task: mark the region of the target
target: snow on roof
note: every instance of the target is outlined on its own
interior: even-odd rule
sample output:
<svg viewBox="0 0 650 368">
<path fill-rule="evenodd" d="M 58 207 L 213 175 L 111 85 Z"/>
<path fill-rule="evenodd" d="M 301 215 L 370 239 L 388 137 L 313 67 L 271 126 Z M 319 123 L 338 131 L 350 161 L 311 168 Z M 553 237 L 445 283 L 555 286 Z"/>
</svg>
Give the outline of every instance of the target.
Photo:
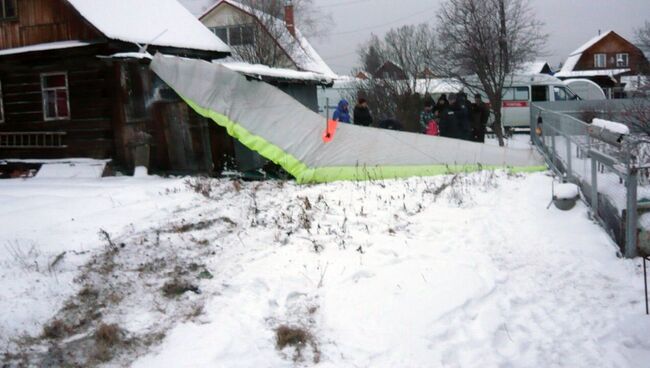
<svg viewBox="0 0 650 368">
<path fill-rule="evenodd" d="M 427 94 L 425 93 L 433 94 L 452 93 L 456 93 L 460 92 L 463 88 L 463 84 L 459 81 L 455 79 L 445 78 L 438 79 L 418 79 L 416 82 L 416 92 L 420 94 Z"/>
<path fill-rule="evenodd" d="M 264 65 L 241 62 L 223 62 L 219 60 L 214 62 L 224 66 L 231 70 L 247 75 L 257 77 L 268 77 L 292 80 L 315 81 L 325 84 L 331 84 L 333 79 L 321 74 L 312 72 L 297 71 L 290 69 L 274 68 Z"/>
<path fill-rule="evenodd" d="M 39 44 L 22 47 L 0 50 L 0 56 L 18 54 L 41 51 L 50 50 L 72 48 L 79 47 L 83 47 L 87 46 L 92 45 L 92 43 L 75 40 L 71 41 L 65 41 L 46 43 Z"/>
<path fill-rule="evenodd" d="M 118 59 L 122 58 L 141 59 L 150 59 L 148 60 L 154 59 L 152 55 L 146 52 L 124 52 L 120 53 L 116 53 L 111 55 L 105 58 L 113 58 Z"/>
<path fill-rule="evenodd" d="M 284 21 L 258 10 L 233 0 L 220 0 L 217 4 L 206 11 L 200 18 L 204 17 L 210 13 L 223 3 L 228 4 L 259 19 L 269 20 L 274 23 L 273 29 L 282 32 L 277 41 L 282 48 L 300 70 L 318 73 L 330 78 L 335 79 L 338 77 L 325 62 L 296 26 L 295 31 L 295 39 L 289 32 Z M 294 43 L 298 41 L 297 45 Z"/>
<path fill-rule="evenodd" d="M 556 77 L 562 77 L 572 72 L 582 56 L 582 54 L 576 54 L 578 55 L 573 55 L 569 56 L 558 73 L 555 74 Z"/>
<path fill-rule="evenodd" d="M 67 0 L 82 16 L 108 38 L 128 42 L 197 50 L 220 52 L 230 52 L 230 48 L 204 26 L 185 8 L 175 0 L 112 0 L 108 1 L 88 0 Z"/>
<path fill-rule="evenodd" d="M 556 77 L 567 78 L 583 77 L 612 76 L 616 76 L 621 74 L 626 73 L 631 71 L 631 69 L 606 69 L 592 70 L 570 71 L 565 71 L 563 67 L 562 72 L 560 72 L 555 75 Z"/>
<path fill-rule="evenodd" d="M 594 45 L 600 41 L 613 32 L 612 30 L 609 30 L 591 39 L 581 46 L 572 52 L 570 55 L 574 55 L 581 54 Z"/>
<path fill-rule="evenodd" d="M 517 69 L 517 73 L 520 74 L 541 74 L 543 70 L 548 63 L 545 61 L 535 61 L 531 62 L 528 62 L 523 64 Z"/>
</svg>

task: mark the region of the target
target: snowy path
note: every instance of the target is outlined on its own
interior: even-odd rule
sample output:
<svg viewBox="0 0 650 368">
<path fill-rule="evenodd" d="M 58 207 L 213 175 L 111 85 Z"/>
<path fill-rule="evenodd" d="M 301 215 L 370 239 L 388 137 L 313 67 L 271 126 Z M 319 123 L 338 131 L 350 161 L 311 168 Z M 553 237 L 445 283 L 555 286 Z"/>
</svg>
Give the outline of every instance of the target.
<svg viewBox="0 0 650 368">
<path fill-rule="evenodd" d="M 251 367 L 291 367 L 293 352 L 287 349 L 279 355 L 274 346 L 274 328 L 281 324 L 301 326 L 312 333 L 319 348 L 304 347 L 300 365 L 309 366 L 317 355 L 322 367 L 639 367 L 650 359 L 650 320 L 642 315 L 642 280 L 637 262 L 616 259 L 614 245 L 604 232 L 587 219 L 587 209 L 581 205 L 569 213 L 546 208 L 550 194 L 550 178 L 540 174 L 521 178 L 489 178 L 473 176 L 436 197 L 424 193 L 442 179 L 389 182 L 384 189 L 378 185 L 333 184 L 329 186 L 274 188 L 264 186 L 255 193 L 260 214 L 247 219 L 267 226 L 243 229 L 236 239 L 220 239 L 224 252 L 207 263 L 216 276 L 206 288 L 220 294 L 209 301 L 200 323 L 182 323 L 172 330 L 161 346 L 134 364 L 138 367 Z M 294 228 L 291 237 L 273 230 L 271 223 L 290 223 L 283 214 L 299 219 L 303 197 L 310 198 L 310 232 Z"/>
</svg>

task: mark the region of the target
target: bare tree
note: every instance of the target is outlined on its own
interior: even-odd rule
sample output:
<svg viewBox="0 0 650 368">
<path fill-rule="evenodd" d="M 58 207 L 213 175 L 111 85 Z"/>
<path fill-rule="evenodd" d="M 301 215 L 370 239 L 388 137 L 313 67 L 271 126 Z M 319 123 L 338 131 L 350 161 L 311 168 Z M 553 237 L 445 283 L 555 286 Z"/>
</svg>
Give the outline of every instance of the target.
<svg viewBox="0 0 650 368">
<path fill-rule="evenodd" d="M 472 91 L 483 90 L 491 104 L 495 119 L 493 129 L 499 140 L 499 145 L 504 146 L 501 108 L 504 91 L 512 72 L 525 62 L 533 59 L 542 49 L 548 36 L 542 32 L 543 23 L 536 19 L 527 0 L 445 0 L 438 15 L 438 34 L 440 34 L 438 53 L 441 62 L 436 65 L 439 74 L 456 78 Z"/>
<path fill-rule="evenodd" d="M 650 52 L 650 21 L 646 21 L 643 27 L 637 30 L 637 37 L 639 41 L 641 47 L 644 51 L 649 52 Z"/>
<path fill-rule="evenodd" d="M 361 70 L 367 72 L 370 76 L 374 76 L 374 74 L 386 60 L 386 58 L 381 41 L 375 34 L 372 34 L 370 40 L 366 43 L 361 45 L 358 50 L 361 66 Z"/>
<path fill-rule="evenodd" d="M 435 43 L 435 30 L 429 25 L 425 23 L 424 24 L 404 26 L 396 29 L 392 29 L 385 35 L 384 48 L 387 59 L 393 61 L 402 68 L 408 78 L 410 93 L 417 93 L 417 88 L 418 80 L 422 78 L 423 74 L 426 69 L 435 69 L 434 63 L 437 59 L 437 51 Z"/>
<path fill-rule="evenodd" d="M 650 22 L 646 21 L 643 27 L 637 30 L 636 32 L 638 40 L 639 46 L 646 55 L 650 55 Z M 640 70 L 637 82 L 637 89 L 640 93 L 648 95 L 650 92 L 650 66 L 646 63 Z"/>
<path fill-rule="evenodd" d="M 370 80 L 359 82 L 354 94 L 362 96 L 367 99 L 376 116 L 380 118 L 396 118 L 403 123 L 407 130 L 419 131 L 419 114 L 422 103 L 422 99 L 420 87 L 425 87 L 421 84 L 426 81 L 424 74 L 425 69 L 433 69 L 432 65 L 436 59 L 434 30 L 429 24 L 409 25 L 390 30 L 382 40 L 373 34 L 369 41 L 359 47 L 360 67 L 370 74 Z M 400 67 L 407 79 L 393 79 L 374 74 L 385 61 L 391 61 Z"/>
</svg>

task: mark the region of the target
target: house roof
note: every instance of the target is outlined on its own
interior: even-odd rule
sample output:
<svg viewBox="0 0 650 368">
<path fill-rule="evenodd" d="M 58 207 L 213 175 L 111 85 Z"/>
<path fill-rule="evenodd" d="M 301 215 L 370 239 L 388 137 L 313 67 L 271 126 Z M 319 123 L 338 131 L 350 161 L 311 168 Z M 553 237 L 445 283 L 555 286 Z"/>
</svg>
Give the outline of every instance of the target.
<svg viewBox="0 0 650 368">
<path fill-rule="evenodd" d="M 613 31 L 609 30 L 591 39 L 581 46 L 572 52 L 565 62 L 563 66 L 559 72 L 555 74 L 556 77 L 563 78 L 589 77 L 604 76 L 616 76 L 630 71 L 630 69 L 617 68 L 615 69 L 602 69 L 596 70 L 576 71 L 574 70 L 579 61 L 581 60 L 583 53 L 611 34 L 617 34 Z"/>
<path fill-rule="evenodd" d="M 591 76 L 589 75 L 581 75 L 575 74 L 574 70 L 577 64 L 580 60 L 584 52 L 609 35 L 614 31 L 609 30 L 591 39 L 584 44 L 579 47 L 571 53 L 563 65 L 560 71 L 554 75 L 557 77 L 567 78 L 572 77 L 580 77 Z"/>
<path fill-rule="evenodd" d="M 290 69 L 280 68 L 273 68 L 265 65 L 245 63 L 246 62 L 224 61 L 219 60 L 213 62 L 224 66 L 229 69 L 254 78 L 263 80 L 268 79 L 291 81 L 314 82 L 317 84 L 328 85 L 332 85 L 333 79 L 318 73 L 310 72 L 298 71 Z"/>
<path fill-rule="evenodd" d="M 64 49 L 82 47 L 88 46 L 92 45 L 92 43 L 75 40 L 70 41 L 63 41 L 47 43 L 33 45 L 8 49 L 0 50 L 0 56 L 21 54 L 26 53 L 42 51 Z"/>
<path fill-rule="evenodd" d="M 575 50 L 569 55 L 574 55 L 581 54 L 612 33 L 615 33 L 611 30 L 608 30 L 595 37 L 594 37 L 581 46 Z"/>
<path fill-rule="evenodd" d="M 542 73 L 544 69 L 548 64 L 546 61 L 534 61 L 532 62 L 528 62 L 523 64 L 518 68 L 516 73 L 521 74 L 540 74 Z"/>
<path fill-rule="evenodd" d="M 158 46 L 179 48 L 215 52 L 230 52 L 230 48 L 198 21 L 191 13 L 175 0 L 116 0 L 104 1 L 90 0 L 65 0 L 71 5 L 90 23 L 109 39 L 145 45 L 149 44 Z"/>
<path fill-rule="evenodd" d="M 632 70 L 628 68 L 619 68 L 615 69 L 602 69 L 594 70 L 564 71 L 564 70 L 554 75 L 559 78 L 571 78 L 592 77 L 596 77 L 601 76 L 605 77 L 610 76 L 617 76 L 621 74 L 627 73 Z"/>
<path fill-rule="evenodd" d="M 329 78 L 336 78 L 338 77 L 325 62 L 296 26 L 295 31 L 295 38 L 289 33 L 283 20 L 277 18 L 258 10 L 233 0 L 221 0 L 198 17 L 202 19 L 210 14 L 220 6 L 226 4 L 236 8 L 258 19 L 262 18 L 277 22 L 273 27 L 283 33 L 276 40 L 281 48 L 285 51 L 288 56 L 300 70 L 318 73 L 324 75 Z M 185 4 L 192 4 L 196 6 L 196 1 L 188 0 L 180 0 Z M 297 40 L 298 44 L 294 45 Z"/>
</svg>

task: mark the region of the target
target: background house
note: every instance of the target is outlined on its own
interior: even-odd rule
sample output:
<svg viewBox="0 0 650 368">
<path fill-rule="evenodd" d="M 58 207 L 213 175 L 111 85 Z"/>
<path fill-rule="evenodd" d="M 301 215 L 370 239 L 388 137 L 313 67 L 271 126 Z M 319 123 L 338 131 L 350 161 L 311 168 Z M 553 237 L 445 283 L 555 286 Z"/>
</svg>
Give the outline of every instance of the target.
<svg viewBox="0 0 650 368">
<path fill-rule="evenodd" d="M 397 80 L 407 80 L 408 78 L 405 72 L 400 66 L 395 63 L 391 61 L 385 61 L 377 70 L 371 74 L 376 78 L 382 79 Z"/>
<path fill-rule="evenodd" d="M 232 49 L 233 57 L 228 62 L 238 70 L 256 71 L 258 78 L 281 89 L 312 110 L 318 113 L 318 92 L 323 88 L 330 87 L 338 76 L 334 73 L 302 34 L 295 24 L 293 5 L 289 2 L 284 6 L 280 7 L 283 19 L 276 16 L 248 6 L 239 2 L 228 0 L 219 0 L 198 16 L 200 21 Z M 290 71 L 308 73 L 301 74 L 299 78 L 293 78 L 296 74 Z M 189 7 L 190 2 L 184 1 Z"/>
<path fill-rule="evenodd" d="M 581 78 L 590 79 L 602 87 L 608 97 L 615 98 L 624 97 L 626 84 L 630 82 L 630 77 L 637 76 L 647 71 L 648 65 L 648 60 L 642 51 L 635 45 L 613 31 L 607 31 L 593 38 L 570 54 L 560 71 L 555 76 L 561 79 Z"/>
<path fill-rule="evenodd" d="M 92 0 L 2 0 L 3 5 L 11 4 L 12 12 L 5 12 L 0 27 L 0 159 L 88 157 L 99 159 L 112 159 L 116 166 L 131 169 L 136 163 L 135 146 L 150 146 L 150 168 L 161 171 L 183 172 L 208 171 L 219 164 L 220 157 L 212 157 L 207 121 L 195 113 L 148 68 L 149 59 L 144 50 L 207 60 L 222 58 L 229 54 L 229 48 L 209 31 L 175 0 L 113 0 L 100 3 Z M 146 161 L 146 151 L 138 160 Z"/>
</svg>

